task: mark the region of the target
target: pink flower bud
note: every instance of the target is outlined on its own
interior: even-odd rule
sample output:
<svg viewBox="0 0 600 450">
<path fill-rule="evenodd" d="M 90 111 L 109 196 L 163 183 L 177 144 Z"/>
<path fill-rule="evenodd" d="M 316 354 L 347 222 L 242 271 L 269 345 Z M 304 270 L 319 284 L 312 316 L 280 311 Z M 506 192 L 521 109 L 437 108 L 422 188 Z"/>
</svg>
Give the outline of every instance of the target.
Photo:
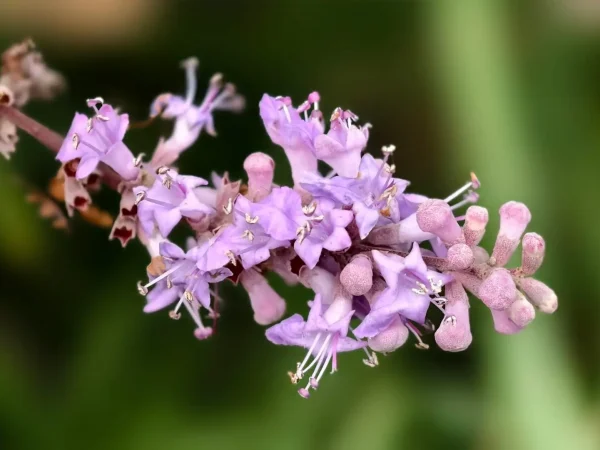
<svg viewBox="0 0 600 450">
<path fill-rule="evenodd" d="M 544 313 L 551 314 L 556 311 L 558 304 L 557 297 L 554 291 L 542 282 L 533 278 L 525 278 L 517 280 L 519 287 L 525 294 L 534 306 Z"/>
<path fill-rule="evenodd" d="M 515 334 L 521 331 L 523 328 L 518 326 L 510 319 L 506 310 L 504 311 L 495 310 L 491 309 L 492 316 L 495 330 L 499 333 L 504 334 Z"/>
<path fill-rule="evenodd" d="M 480 287 L 483 281 L 476 276 L 468 273 L 458 272 L 450 272 L 454 279 L 464 286 L 468 291 L 477 296 Z"/>
<path fill-rule="evenodd" d="M 469 246 L 465 244 L 460 243 L 454 245 L 449 248 L 447 254 L 446 258 L 449 264 L 451 270 L 465 270 L 469 268 L 473 264 L 474 260 L 474 256 L 473 252 Z"/>
<path fill-rule="evenodd" d="M 362 254 L 356 256 L 345 266 L 340 275 L 340 280 L 345 289 L 351 294 L 355 296 L 363 295 L 369 291 L 373 284 L 373 272 L 372 263 L 369 257 Z"/>
<path fill-rule="evenodd" d="M 250 154 L 245 160 L 243 166 L 248 176 L 248 192 L 246 196 L 252 201 L 259 201 L 266 197 L 271 191 L 273 181 L 275 164 L 272 158 L 264 153 L 260 152 Z"/>
<path fill-rule="evenodd" d="M 480 264 L 487 263 L 489 259 L 489 253 L 483 248 L 479 246 L 477 246 L 472 249 L 474 257 L 474 264 Z"/>
<path fill-rule="evenodd" d="M 409 335 L 409 331 L 398 315 L 386 329 L 368 340 L 368 344 L 371 349 L 378 352 L 387 353 L 394 351 L 403 345 L 406 341 Z"/>
<path fill-rule="evenodd" d="M 488 212 L 486 208 L 478 206 L 471 206 L 466 210 L 465 221 L 463 231 L 465 238 L 466 245 L 473 246 L 478 245 L 485 233 L 485 229 L 489 218 Z"/>
<path fill-rule="evenodd" d="M 545 255 L 545 242 L 543 238 L 536 233 L 526 233 L 522 240 L 522 260 L 520 270 L 520 274 L 527 276 L 533 275 L 541 266 Z"/>
<path fill-rule="evenodd" d="M 435 234 L 446 244 L 451 244 L 459 242 L 462 237 L 462 232 L 460 227 L 456 220 L 450 207 L 446 202 L 439 200 L 429 199 L 419 205 L 416 215 L 417 223 L 421 230 Z"/>
<path fill-rule="evenodd" d="M 509 271 L 503 268 L 498 268 L 492 270 L 488 277 L 482 283 L 478 291 L 478 296 L 490 309 L 503 310 L 509 307 L 515 299 L 517 292 L 515 284 Z"/>
<path fill-rule="evenodd" d="M 529 210 L 523 203 L 511 201 L 503 205 L 500 209 L 500 228 L 492 254 L 494 265 L 501 267 L 507 263 L 519 244 L 520 238 L 531 219 L 531 215 Z"/>
<path fill-rule="evenodd" d="M 462 285 L 459 282 L 455 281 L 445 286 L 445 293 L 447 301 L 445 308 L 445 316 L 435 334 L 435 339 L 437 344 L 443 351 L 454 352 L 462 351 L 469 347 L 472 341 L 472 336 L 470 328 L 468 297 Z"/>
<path fill-rule="evenodd" d="M 526 299 L 524 295 L 517 291 L 517 297 L 515 301 L 511 304 L 507 311 L 509 319 L 513 322 L 518 326 L 522 328 L 526 326 L 535 319 L 535 309 L 531 303 Z"/>
<path fill-rule="evenodd" d="M 249 295 L 252 308 L 254 312 L 254 319 L 258 324 L 265 325 L 278 321 L 283 316 L 286 306 L 285 302 L 274 290 L 263 276 L 255 270 L 245 270 L 240 276 L 240 282 Z"/>
</svg>

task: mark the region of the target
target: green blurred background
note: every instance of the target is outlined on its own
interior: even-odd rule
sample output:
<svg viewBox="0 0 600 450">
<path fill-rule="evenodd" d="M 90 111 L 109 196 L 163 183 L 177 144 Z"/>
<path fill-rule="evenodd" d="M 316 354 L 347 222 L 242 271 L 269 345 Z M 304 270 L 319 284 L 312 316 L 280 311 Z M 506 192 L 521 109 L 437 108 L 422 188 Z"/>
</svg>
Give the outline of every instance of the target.
<svg viewBox="0 0 600 450">
<path fill-rule="evenodd" d="M 145 316 L 134 283 L 145 276 L 146 251 L 134 242 L 125 251 L 103 231 L 75 218 L 69 234 L 52 229 L 24 199 L 24 189 L 12 181 L 14 173 L 42 188 L 58 168 L 50 153 L 24 134 L 12 162 L 0 161 L 0 272 L 0 450 L 59 449 L 403 449 L 600 449 L 600 341 L 595 327 L 599 318 L 598 258 L 600 246 L 597 169 L 600 158 L 600 5 L 592 0 L 515 1 L 273 2 L 110 0 L 83 2 L 76 0 L 3 0 L 0 4 L 0 48 L 32 35 L 49 63 L 69 79 L 69 90 L 52 103 L 31 103 L 25 111 L 59 132 L 67 132 L 74 110 L 85 110 L 84 99 L 99 95 L 141 120 L 155 95 L 165 91 L 184 92 L 184 75 L 177 63 L 192 54 L 200 58 L 201 86 L 218 70 L 247 96 L 248 108 L 242 115 L 219 114 L 216 121 L 219 138 L 204 137 L 180 159 L 181 170 L 207 177 L 213 170 L 243 177 L 242 162 L 247 153 L 262 150 L 276 158 L 278 183 L 291 179 L 282 151 L 269 142 L 257 113 L 261 93 L 290 94 L 297 102 L 318 88 L 325 112 L 342 105 L 374 125 L 369 149 L 394 142 L 399 176 L 413 181 L 411 190 L 440 198 L 461 185 L 473 169 L 482 181 L 481 203 L 492 211 L 487 244 L 492 246 L 499 205 L 508 200 L 526 201 L 534 215 L 530 228 L 547 238 L 547 261 L 538 276 L 557 291 L 561 307 L 554 316 L 541 316 L 519 336 L 495 335 L 489 313 L 475 301 L 472 310 L 473 345 L 465 353 L 421 352 L 410 345 L 385 358 L 375 370 L 362 365 L 360 355 L 341 355 L 339 373 L 328 377 L 308 402 L 297 395 L 285 374 L 304 353 L 301 349 L 276 347 L 265 341 L 263 329 L 255 324 L 244 291 L 227 285 L 218 336 L 204 343 L 193 339 L 191 322 L 169 320 L 165 312 Z M 127 142 L 134 151 L 151 153 L 158 137 L 169 132 L 171 124 L 165 122 L 128 133 Z M 308 292 L 273 282 L 289 303 L 289 312 L 304 311 Z M 104 191 L 97 202 L 116 213 L 117 195 Z"/>
</svg>

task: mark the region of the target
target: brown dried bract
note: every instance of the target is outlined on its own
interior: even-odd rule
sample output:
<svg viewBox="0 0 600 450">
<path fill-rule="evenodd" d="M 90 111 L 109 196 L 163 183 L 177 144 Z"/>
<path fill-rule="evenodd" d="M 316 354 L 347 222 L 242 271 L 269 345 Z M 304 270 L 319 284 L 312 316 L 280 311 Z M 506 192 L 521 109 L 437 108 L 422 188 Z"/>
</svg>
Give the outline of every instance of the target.
<svg viewBox="0 0 600 450">
<path fill-rule="evenodd" d="M 152 258 L 150 263 L 147 267 L 147 272 L 150 276 L 155 277 L 159 276 L 166 271 L 166 266 L 162 257 L 161 256 L 157 256 Z"/>
</svg>

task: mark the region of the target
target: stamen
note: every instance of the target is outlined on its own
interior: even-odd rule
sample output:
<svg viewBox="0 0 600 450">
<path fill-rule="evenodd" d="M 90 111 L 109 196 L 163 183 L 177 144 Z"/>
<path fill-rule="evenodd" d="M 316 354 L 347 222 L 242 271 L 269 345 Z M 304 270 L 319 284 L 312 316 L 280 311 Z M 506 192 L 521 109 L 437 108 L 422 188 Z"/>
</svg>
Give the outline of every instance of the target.
<svg viewBox="0 0 600 450">
<path fill-rule="evenodd" d="M 256 224 L 259 220 L 259 216 L 252 217 L 249 213 L 245 213 L 245 221 L 249 224 Z"/>
<path fill-rule="evenodd" d="M 315 337 L 312 344 L 307 353 L 302 363 L 298 363 L 296 373 L 302 373 L 303 366 L 308 362 L 308 360 L 312 354 L 313 351 L 321 337 L 322 333 L 318 333 Z"/>
<path fill-rule="evenodd" d="M 299 244 L 301 244 L 305 238 L 306 232 L 306 230 L 304 226 L 300 226 L 296 231 L 296 233 L 297 239 Z"/>
<path fill-rule="evenodd" d="M 378 359 L 376 353 L 374 352 L 370 352 L 365 348 L 363 348 L 363 349 L 367 356 L 367 359 L 363 359 L 363 363 L 367 366 L 373 368 L 379 365 Z"/>
<path fill-rule="evenodd" d="M 144 153 L 140 153 L 138 156 L 133 159 L 133 163 L 135 167 L 140 167 L 142 163 L 143 158 L 146 156 Z"/>
<path fill-rule="evenodd" d="M 381 150 L 384 155 L 390 155 L 396 150 L 396 146 L 392 144 L 393 145 L 386 146 L 382 146 Z M 371 124 L 367 124 L 365 126 L 369 125 Z"/>
<path fill-rule="evenodd" d="M 197 83 L 196 72 L 199 62 L 197 58 L 193 57 L 184 60 L 181 64 L 186 72 L 186 105 L 192 105 L 196 94 L 197 88 Z"/>
<path fill-rule="evenodd" d="M 88 118 L 86 126 L 86 132 L 89 133 L 92 131 L 93 127 L 93 118 L 89 117 L 91 118 Z"/>
<path fill-rule="evenodd" d="M 179 269 L 183 264 L 182 262 L 174 267 L 168 270 L 145 285 L 143 287 L 147 289 L 170 275 Z"/>
<path fill-rule="evenodd" d="M 255 237 L 253 232 L 251 230 L 247 229 L 242 233 L 242 237 L 246 238 L 250 241 L 252 242 L 253 241 Z"/>
<path fill-rule="evenodd" d="M 317 207 L 317 203 L 314 201 L 307 205 L 303 206 L 302 209 L 303 213 L 308 216 L 312 215 L 315 211 Z"/>
<path fill-rule="evenodd" d="M 233 252 L 229 250 L 228 250 L 224 252 L 226 253 L 225 254 L 228 258 L 230 262 L 233 266 L 237 266 L 237 262 L 235 256 Z"/>
<path fill-rule="evenodd" d="M 471 181 L 467 183 L 452 194 L 445 199 L 443 200 L 447 203 L 451 201 L 456 198 L 464 192 L 471 188 L 476 189 L 480 187 L 480 183 L 476 176 L 472 171 L 471 173 Z"/>
<path fill-rule="evenodd" d="M 305 368 L 303 368 L 304 363 L 298 368 L 297 372 L 299 379 L 302 379 L 302 376 L 316 364 L 322 357 L 325 353 L 332 335 L 328 334 L 324 340 L 317 354 L 314 358 L 312 362 Z M 307 357 L 310 357 L 314 349 L 314 345 L 308 353 L 307 352 Z M 320 332 L 317 336 L 320 336 Z M 315 337 L 315 342 L 317 339 Z M 305 357 L 305 362 L 307 359 Z"/>
<path fill-rule="evenodd" d="M 77 150 L 79 146 L 80 142 L 80 141 L 79 137 L 77 133 L 74 133 L 72 137 L 72 143 L 75 150 Z"/>
<path fill-rule="evenodd" d="M 141 281 L 138 281 L 137 285 L 138 293 L 139 291 L 140 295 L 145 296 L 148 294 L 148 290 L 147 287 L 143 286 Z"/>
<path fill-rule="evenodd" d="M 99 104 L 102 106 L 104 104 L 104 100 L 103 98 L 98 96 L 94 98 L 88 99 L 86 101 L 88 107 L 96 109 L 97 105 Z"/>
<path fill-rule="evenodd" d="M 463 200 L 451 206 L 451 210 L 455 210 L 464 206 L 468 204 L 475 203 L 479 200 L 479 194 L 473 191 L 469 191 L 464 197 Z"/>
<path fill-rule="evenodd" d="M 146 191 L 140 191 L 137 195 L 136 193 L 136 198 L 134 202 L 134 205 L 138 205 L 139 203 L 145 199 L 146 195 Z"/>
<path fill-rule="evenodd" d="M 407 321 L 405 324 L 406 326 L 409 330 L 415 337 L 418 341 L 418 343 L 414 345 L 417 348 L 423 350 L 427 350 L 429 349 L 429 345 L 423 342 L 420 336 L 419 332 L 412 323 Z"/>
<path fill-rule="evenodd" d="M 226 215 L 230 215 L 233 210 L 233 199 L 231 198 L 229 198 L 227 204 L 223 206 L 223 210 Z"/>
</svg>

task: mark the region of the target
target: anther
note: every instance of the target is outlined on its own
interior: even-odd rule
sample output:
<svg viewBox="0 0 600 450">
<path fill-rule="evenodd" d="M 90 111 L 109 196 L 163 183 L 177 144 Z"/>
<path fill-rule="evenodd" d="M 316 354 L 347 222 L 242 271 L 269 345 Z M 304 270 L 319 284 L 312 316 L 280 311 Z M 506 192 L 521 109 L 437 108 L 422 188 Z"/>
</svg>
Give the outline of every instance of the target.
<svg viewBox="0 0 600 450">
<path fill-rule="evenodd" d="M 223 206 L 223 210 L 226 215 L 230 215 L 233 210 L 233 199 L 231 198 L 229 198 L 227 204 Z"/>
<path fill-rule="evenodd" d="M 91 107 L 95 107 L 99 104 L 102 106 L 104 103 L 104 99 L 101 97 L 96 97 L 94 98 L 88 99 L 86 100 L 87 106 Z"/>
<path fill-rule="evenodd" d="M 422 350 L 427 350 L 429 349 L 429 345 L 421 341 L 416 344 L 415 345 L 416 348 Z"/>
<path fill-rule="evenodd" d="M 305 228 L 302 226 L 303 227 L 299 227 L 296 231 L 296 234 L 298 241 L 299 244 L 301 244 L 305 238 L 306 232 Z"/>
<path fill-rule="evenodd" d="M 138 293 L 139 291 L 140 295 L 145 296 L 148 294 L 148 289 L 143 285 L 141 281 L 138 281 L 137 285 Z"/>
<path fill-rule="evenodd" d="M 80 141 L 79 137 L 77 133 L 74 133 L 72 137 L 72 143 L 75 150 L 77 150 L 80 143 Z"/>
<path fill-rule="evenodd" d="M 167 277 L 166 282 L 167 288 L 170 289 L 174 286 L 173 285 L 172 281 L 170 277 Z"/>
<path fill-rule="evenodd" d="M 165 175 L 171 169 L 167 166 L 165 166 L 163 165 L 156 169 L 156 174 L 161 175 Z"/>
<path fill-rule="evenodd" d="M 137 205 L 146 198 L 146 191 L 140 191 L 136 196 L 134 203 L 136 205 Z"/>
<path fill-rule="evenodd" d="M 88 118 L 86 126 L 86 132 L 89 133 L 92 131 L 93 127 L 93 118 Z"/>
<path fill-rule="evenodd" d="M 174 320 L 178 320 L 181 318 L 181 314 L 174 310 L 170 310 L 169 313 L 168 312 L 170 318 Z"/>
<path fill-rule="evenodd" d="M 317 203 L 313 201 L 308 205 L 303 206 L 302 209 L 303 213 L 308 216 L 312 215 L 315 211 L 317 206 Z"/>
<path fill-rule="evenodd" d="M 145 154 L 144 153 L 140 153 L 138 156 L 133 159 L 133 163 L 135 167 L 139 167 L 141 165 L 142 161 L 145 156 Z"/>
<path fill-rule="evenodd" d="M 249 224 L 256 224 L 259 220 L 259 216 L 252 217 L 249 213 L 245 213 L 245 221 Z"/>
<path fill-rule="evenodd" d="M 396 149 L 396 146 L 394 145 L 391 145 L 387 146 L 383 146 L 381 149 L 382 153 L 385 155 L 389 155 L 393 153 Z M 370 124 L 365 124 L 365 127 L 368 126 L 372 125 Z"/>
<path fill-rule="evenodd" d="M 190 303 L 192 302 L 194 298 L 192 292 L 191 292 L 187 290 L 184 292 L 184 296 L 186 300 Z"/>
<path fill-rule="evenodd" d="M 228 249 L 225 253 L 229 260 L 232 265 L 236 267 L 237 263 L 235 256 L 233 252 L 229 250 Z"/>
<path fill-rule="evenodd" d="M 242 237 L 246 238 L 250 241 L 253 241 L 255 237 L 251 230 L 246 230 L 242 233 Z"/>
</svg>

